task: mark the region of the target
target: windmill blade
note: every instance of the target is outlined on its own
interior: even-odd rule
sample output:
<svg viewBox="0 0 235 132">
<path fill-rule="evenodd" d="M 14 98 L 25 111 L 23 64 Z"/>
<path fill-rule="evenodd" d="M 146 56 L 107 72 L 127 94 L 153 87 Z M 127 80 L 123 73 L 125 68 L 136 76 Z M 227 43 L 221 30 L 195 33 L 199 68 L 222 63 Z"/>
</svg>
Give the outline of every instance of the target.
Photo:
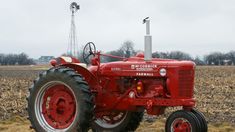
<svg viewBox="0 0 235 132">
<path fill-rule="evenodd" d="M 72 2 L 70 6 L 70 9 L 73 13 L 80 9 L 80 7 L 76 2 Z"/>
</svg>

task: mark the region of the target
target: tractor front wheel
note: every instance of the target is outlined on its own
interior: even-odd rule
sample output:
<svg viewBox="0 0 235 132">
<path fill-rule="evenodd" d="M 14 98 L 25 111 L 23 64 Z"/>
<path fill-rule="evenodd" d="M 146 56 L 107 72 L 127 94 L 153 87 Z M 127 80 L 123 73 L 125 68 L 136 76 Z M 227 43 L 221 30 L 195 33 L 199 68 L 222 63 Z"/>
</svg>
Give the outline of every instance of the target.
<svg viewBox="0 0 235 132">
<path fill-rule="evenodd" d="M 195 115 L 192 112 L 183 110 L 179 110 L 171 114 L 168 118 L 166 122 L 165 129 L 166 132 L 200 132 L 201 128 L 200 122 L 199 121 Z"/>
<path fill-rule="evenodd" d="M 92 124 L 92 128 L 93 132 L 120 132 L 135 131 L 138 127 L 143 118 L 144 113 L 142 112 L 138 112 L 120 111 L 113 111 L 111 112 L 107 112 L 107 114 L 95 119 Z"/>
<path fill-rule="evenodd" d="M 207 132 L 208 131 L 208 127 L 207 122 L 204 115 L 202 115 L 204 114 L 195 109 L 193 109 L 191 110 L 193 114 L 197 117 L 201 125 L 201 131 L 199 132 Z"/>
<path fill-rule="evenodd" d="M 29 119 L 34 129 L 39 132 L 49 132 L 58 131 L 62 132 L 69 131 L 73 132 L 82 131 L 86 131 L 89 129 L 90 123 L 93 117 L 93 112 L 94 106 L 93 101 L 93 97 L 86 82 L 84 80 L 82 76 L 76 73 L 73 69 L 62 67 L 56 67 L 49 70 L 41 74 L 38 79 L 36 79 L 33 85 L 29 90 L 30 94 L 28 98 L 28 109 Z"/>
</svg>

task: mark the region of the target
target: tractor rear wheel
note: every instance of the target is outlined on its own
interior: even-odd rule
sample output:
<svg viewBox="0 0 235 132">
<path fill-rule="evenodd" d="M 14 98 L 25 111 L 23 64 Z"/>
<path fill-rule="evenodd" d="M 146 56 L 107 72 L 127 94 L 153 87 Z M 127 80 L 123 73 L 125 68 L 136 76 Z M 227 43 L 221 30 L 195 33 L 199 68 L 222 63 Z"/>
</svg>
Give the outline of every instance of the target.
<svg viewBox="0 0 235 132">
<path fill-rule="evenodd" d="M 89 89 L 88 84 L 84 80 L 82 76 L 76 73 L 73 69 L 62 67 L 55 67 L 41 74 L 40 74 L 39 78 L 35 80 L 33 86 L 29 89 L 30 93 L 28 100 L 28 109 L 29 119 L 34 129 L 39 132 L 46 132 L 59 131 L 63 132 L 68 131 L 76 132 L 81 130 L 82 132 L 87 131 L 90 126 L 90 123 L 93 117 L 93 112 L 94 106 L 93 101 L 93 97 Z"/>
<path fill-rule="evenodd" d="M 165 129 L 166 132 L 200 132 L 201 128 L 199 120 L 197 118 L 192 112 L 183 110 L 179 110 L 171 114 L 168 118 L 166 122 Z"/>
<path fill-rule="evenodd" d="M 93 132 L 120 132 L 135 131 L 138 127 L 143 118 L 144 113 L 142 112 L 135 112 L 123 111 L 125 112 L 119 111 L 115 111 L 117 112 L 111 112 L 107 115 L 103 115 L 101 118 L 97 118 L 93 121 L 92 126 L 92 128 Z"/>
</svg>

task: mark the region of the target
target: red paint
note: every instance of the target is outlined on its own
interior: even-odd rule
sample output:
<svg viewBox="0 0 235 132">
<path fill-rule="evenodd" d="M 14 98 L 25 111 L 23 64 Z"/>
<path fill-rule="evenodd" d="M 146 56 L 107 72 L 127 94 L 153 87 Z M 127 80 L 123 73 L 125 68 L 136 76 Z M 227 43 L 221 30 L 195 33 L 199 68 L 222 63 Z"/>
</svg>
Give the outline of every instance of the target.
<svg viewBox="0 0 235 132">
<path fill-rule="evenodd" d="M 136 57 L 144 58 L 144 53 L 142 52 L 140 52 L 136 54 Z"/>
<path fill-rule="evenodd" d="M 55 85 L 46 90 L 44 97 L 43 95 L 42 113 L 44 117 L 48 124 L 54 128 L 59 129 L 63 129 L 68 127 L 69 126 L 70 126 L 74 119 L 76 111 L 76 104 L 74 96 L 71 91 L 70 89 L 63 85 Z"/>
<path fill-rule="evenodd" d="M 56 66 L 57 62 L 56 59 L 52 59 L 51 61 L 50 59 L 50 63 L 52 66 Z"/>
<path fill-rule="evenodd" d="M 107 63 L 100 63 L 100 56 L 103 55 L 98 52 L 92 60 L 92 65 L 88 67 L 88 69 L 82 67 L 77 63 L 61 63 L 58 65 L 63 65 L 74 69 L 80 74 L 81 74 L 88 83 L 92 92 L 96 96 L 94 101 L 96 105 L 95 111 L 97 116 L 101 115 L 105 112 L 109 112 L 117 110 L 124 111 L 136 111 L 141 108 L 146 109 L 149 114 L 154 114 L 156 115 L 163 114 L 166 107 L 171 106 L 182 106 L 185 108 L 191 108 L 195 106 L 195 101 L 193 97 L 194 77 L 195 64 L 190 61 L 179 61 L 167 59 L 158 59 L 156 58 L 151 61 L 144 61 L 143 55 L 139 54 L 134 57 L 129 58 L 115 57 L 120 59 L 120 61 Z M 162 77 L 159 73 L 160 68 L 165 68 L 167 72 L 166 76 Z M 135 98 L 129 98 L 129 92 L 131 91 L 135 92 Z M 143 92 L 138 92 L 136 88 L 141 83 Z M 104 55 L 107 56 L 112 57 L 114 56 L 108 55 Z"/>
<path fill-rule="evenodd" d="M 176 119 L 173 123 L 171 127 L 172 127 L 174 132 L 191 132 L 191 128 L 192 130 L 190 123 L 185 121 L 182 119 Z"/>
</svg>

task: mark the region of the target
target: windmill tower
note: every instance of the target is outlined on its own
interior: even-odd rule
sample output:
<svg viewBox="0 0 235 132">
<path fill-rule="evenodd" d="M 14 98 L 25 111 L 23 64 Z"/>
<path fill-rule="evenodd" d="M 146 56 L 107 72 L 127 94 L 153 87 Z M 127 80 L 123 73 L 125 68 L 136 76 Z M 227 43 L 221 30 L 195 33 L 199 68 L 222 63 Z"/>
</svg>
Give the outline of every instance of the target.
<svg viewBox="0 0 235 132">
<path fill-rule="evenodd" d="M 76 30 L 75 19 L 75 15 L 74 15 L 80 8 L 80 6 L 75 2 L 73 2 L 72 4 L 71 2 L 70 9 L 72 13 L 71 18 L 71 24 L 69 38 L 69 42 L 68 46 L 67 53 L 69 56 L 78 57 L 78 50 L 77 39 Z"/>
</svg>

